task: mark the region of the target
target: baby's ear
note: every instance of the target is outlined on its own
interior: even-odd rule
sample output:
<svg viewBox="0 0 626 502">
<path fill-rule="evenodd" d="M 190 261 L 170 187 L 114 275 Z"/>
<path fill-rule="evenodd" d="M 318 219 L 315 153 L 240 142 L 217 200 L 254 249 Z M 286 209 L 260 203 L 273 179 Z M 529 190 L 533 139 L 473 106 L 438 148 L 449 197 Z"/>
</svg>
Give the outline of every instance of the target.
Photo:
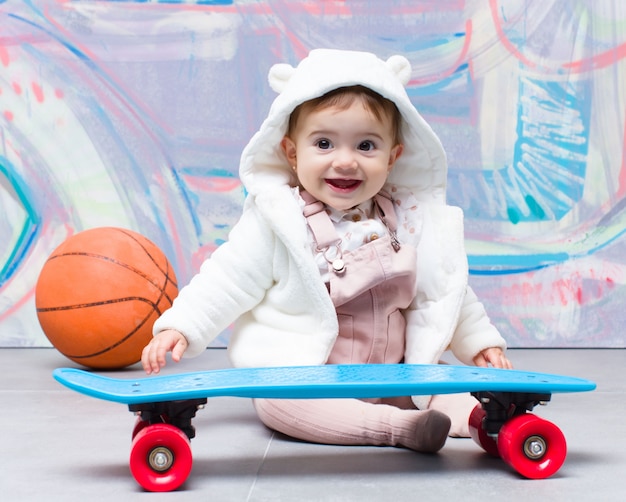
<svg viewBox="0 0 626 502">
<path fill-rule="evenodd" d="M 288 136 L 284 136 L 280 144 L 281 147 L 290 165 L 294 170 L 297 163 L 297 150 L 295 142 Z"/>
<path fill-rule="evenodd" d="M 409 61 L 403 56 L 399 55 L 395 55 L 386 60 L 386 64 L 389 69 L 393 72 L 402 84 L 404 86 L 406 86 L 410 80 L 411 74 L 411 65 Z"/>
<path fill-rule="evenodd" d="M 287 83 L 293 75 L 295 71 L 295 68 L 288 64 L 284 63 L 279 63 L 281 64 L 276 64 L 271 67 L 268 76 L 268 80 L 271 88 L 276 92 L 280 94 L 284 89 Z"/>
</svg>

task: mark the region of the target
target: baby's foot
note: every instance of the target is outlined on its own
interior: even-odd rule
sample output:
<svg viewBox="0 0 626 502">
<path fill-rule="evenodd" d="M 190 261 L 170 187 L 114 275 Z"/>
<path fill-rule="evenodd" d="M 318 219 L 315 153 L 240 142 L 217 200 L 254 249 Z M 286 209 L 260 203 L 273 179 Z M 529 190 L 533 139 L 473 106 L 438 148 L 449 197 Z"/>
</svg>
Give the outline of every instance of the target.
<svg viewBox="0 0 626 502">
<path fill-rule="evenodd" d="M 445 414 L 436 410 L 430 410 L 420 411 L 415 430 L 415 442 L 410 447 L 417 451 L 425 453 L 434 453 L 440 450 L 445 444 L 451 425 L 451 419 Z"/>
</svg>

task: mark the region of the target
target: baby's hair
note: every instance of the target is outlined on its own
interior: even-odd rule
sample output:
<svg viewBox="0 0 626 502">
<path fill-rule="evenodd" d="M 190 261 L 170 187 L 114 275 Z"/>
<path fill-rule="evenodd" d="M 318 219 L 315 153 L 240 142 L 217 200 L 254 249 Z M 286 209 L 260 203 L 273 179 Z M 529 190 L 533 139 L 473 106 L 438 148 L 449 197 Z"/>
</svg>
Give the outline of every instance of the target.
<svg viewBox="0 0 626 502">
<path fill-rule="evenodd" d="M 323 109 L 331 107 L 337 107 L 342 110 L 346 109 L 352 105 L 356 100 L 360 100 L 368 111 L 373 114 L 376 119 L 380 121 L 383 117 L 387 117 L 391 120 L 393 132 L 393 140 L 396 145 L 402 142 L 401 133 L 401 126 L 402 120 L 401 115 L 395 104 L 369 88 L 359 85 L 336 88 L 335 89 L 317 98 L 315 98 L 298 105 L 290 115 L 287 136 L 291 136 L 297 128 L 297 123 L 300 115 L 305 110 L 309 112 Z"/>
</svg>

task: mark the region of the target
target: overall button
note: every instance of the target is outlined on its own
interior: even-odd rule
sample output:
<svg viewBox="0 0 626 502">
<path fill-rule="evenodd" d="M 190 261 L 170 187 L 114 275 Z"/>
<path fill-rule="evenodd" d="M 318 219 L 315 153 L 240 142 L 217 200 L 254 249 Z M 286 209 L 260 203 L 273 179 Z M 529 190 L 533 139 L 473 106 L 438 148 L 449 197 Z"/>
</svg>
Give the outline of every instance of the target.
<svg viewBox="0 0 626 502">
<path fill-rule="evenodd" d="M 344 261 L 340 258 L 336 258 L 338 259 L 333 260 L 332 265 L 333 268 L 336 273 L 340 274 L 344 272 L 345 270 L 345 265 Z"/>
</svg>

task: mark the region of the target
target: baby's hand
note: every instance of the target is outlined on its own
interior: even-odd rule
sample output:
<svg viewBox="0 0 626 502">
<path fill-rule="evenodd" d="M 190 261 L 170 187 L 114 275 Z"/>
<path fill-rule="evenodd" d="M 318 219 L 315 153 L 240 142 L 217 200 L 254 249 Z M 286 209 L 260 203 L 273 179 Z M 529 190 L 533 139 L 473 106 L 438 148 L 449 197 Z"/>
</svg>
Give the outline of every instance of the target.
<svg viewBox="0 0 626 502">
<path fill-rule="evenodd" d="M 484 350 L 476 356 L 474 357 L 473 361 L 476 366 L 487 367 L 490 365 L 496 368 L 509 369 L 513 368 L 512 364 L 500 348 L 489 348 Z"/>
<path fill-rule="evenodd" d="M 166 353 L 172 351 L 172 358 L 174 362 L 179 362 L 188 346 L 188 342 L 182 333 L 169 329 L 158 333 L 143 350 L 141 360 L 143 368 L 148 375 L 152 373 L 159 373 L 160 369 L 166 364 Z"/>
</svg>

